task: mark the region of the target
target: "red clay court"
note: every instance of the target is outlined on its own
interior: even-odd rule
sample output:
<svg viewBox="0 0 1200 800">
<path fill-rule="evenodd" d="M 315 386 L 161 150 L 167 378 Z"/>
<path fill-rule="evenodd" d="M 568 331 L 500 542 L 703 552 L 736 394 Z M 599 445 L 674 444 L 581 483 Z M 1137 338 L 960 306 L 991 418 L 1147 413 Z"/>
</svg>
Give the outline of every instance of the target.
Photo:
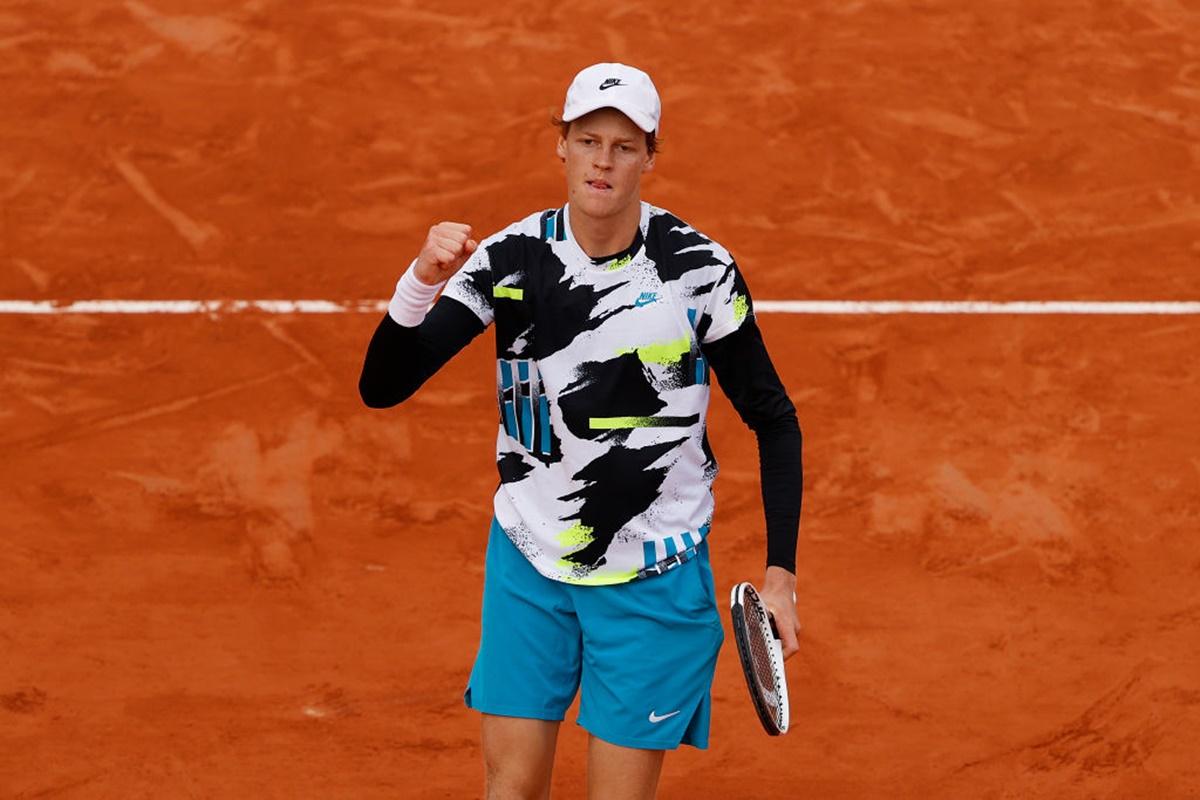
<svg viewBox="0 0 1200 800">
<path fill-rule="evenodd" d="M 317 299 L 344 302 L 385 300 L 434 221 L 461 219 L 485 234 L 563 198 L 550 118 L 579 67 L 612 58 L 645 67 L 663 92 L 665 149 L 643 192 L 733 251 L 757 300 L 1200 300 L 1200 2 L 1185 0 L 1067 2 L 549 3 L 194 1 L 0 3 L 0 299 L 27 300 Z M 484 335 L 409 403 L 384 413 L 361 407 L 355 381 L 379 312 L 291 314 L 0 314 L 0 798 L 479 798 L 483 789 L 477 718 L 460 700 L 477 642 L 482 566 L 495 473 L 491 334 Z M 777 741 L 761 734 L 728 636 L 716 676 L 712 749 L 668 756 L 661 798 L 1200 798 L 1200 416 L 1200 334 L 1196 315 L 761 314 L 758 318 L 805 431 L 806 494 L 798 563 L 802 651 L 788 663 L 795 727 Z M 755 441 L 716 392 L 709 433 L 722 467 L 711 551 L 721 601 L 735 580 L 761 580 L 764 548 Z M 585 736 L 569 715 L 561 739 L 554 796 L 582 796 Z"/>
</svg>

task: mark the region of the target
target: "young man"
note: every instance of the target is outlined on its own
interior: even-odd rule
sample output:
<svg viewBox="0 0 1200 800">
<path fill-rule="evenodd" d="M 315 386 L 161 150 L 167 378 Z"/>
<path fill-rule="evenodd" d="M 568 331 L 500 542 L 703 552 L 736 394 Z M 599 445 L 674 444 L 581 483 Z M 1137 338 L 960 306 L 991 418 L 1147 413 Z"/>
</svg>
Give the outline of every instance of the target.
<svg viewBox="0 0 1200 800">
<path fill-rule="evenodd" d="M 487 326 L 495 322 L 499 419 L 496 453 L 500 478 L 486 557 L 481 642 L 464 700 L 481 713 L 488 798 L 547 798 L 558 727 L 577 690 L 582 692 L 578 723 L 590 732 L 588 780 L 590 798 L 653 798 L 665 751 L 681 744 L 707 747 L 712 675 L 723 636 L 707 554 L 717 466 L 704 432 L 710 369 L 758 440 L 768 544 L 761 595 L 777 620 L 787 657 L 797 650 L 794 565 L 801 496 L 801 440 L 795 412 L 765 350 L 745 285 L 729 252 L 679 219 L 640 200 L 641 175 L 653 169 L 661 103 L 648 74 L 625 65 L 605 63 L 581 70 L 568 89 L 556 153 L 565 166 L 567 204 L 529 216 L 477 243 L 467 224 L 445 222 L 432 226 L 421 252 L 397 284 L 396 292 L 368 347 L 359 390 L 366 405 L 383 408 L 400 403 Z"/>
</svg>

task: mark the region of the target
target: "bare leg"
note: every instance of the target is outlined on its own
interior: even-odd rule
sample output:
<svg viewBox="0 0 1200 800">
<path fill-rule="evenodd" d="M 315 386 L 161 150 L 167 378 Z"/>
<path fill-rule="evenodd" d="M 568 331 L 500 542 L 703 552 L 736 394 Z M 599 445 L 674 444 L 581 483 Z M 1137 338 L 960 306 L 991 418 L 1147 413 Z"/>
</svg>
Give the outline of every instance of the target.
<svg viewBox="0 0 1200 800">
<path fill-rule="evenodd" d="M 654 800 L 665 751 L 630 748 L 611 744 L 591 735 L 589 739 L 588 764 L 588 800 Z"/>
<path fill-rule="evenodd" d="M 487 800 L 548 800 L 559 722 L 483 714 L 481 739 L 485 765 Z"/>
</svg>

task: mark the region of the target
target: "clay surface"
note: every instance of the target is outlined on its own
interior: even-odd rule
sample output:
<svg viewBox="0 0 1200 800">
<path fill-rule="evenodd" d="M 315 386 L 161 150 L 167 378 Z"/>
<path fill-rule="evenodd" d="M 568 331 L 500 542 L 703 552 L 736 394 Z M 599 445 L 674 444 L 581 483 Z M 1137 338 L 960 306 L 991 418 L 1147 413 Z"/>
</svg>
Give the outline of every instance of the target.
<svg viewBox="0 0 1200 800">
<path fill-rule="evenodd" d="M 1198 300 L 1200 290 L 1200 7 L 1192 0 L 1071 2 L 541 3 L 207 0 L 48 3 L 0 0 L 0 297 L 18 299 L 386 298 L 435 221 L 464 220 L 485 234 L 564 197 L 550 120 L 574 71 L 594 61 L 620 59 L 647 68 L 662 89 L 664 149 L 644 192 L 733 251 L 757 299 Z M 376 314 L 288 316 L 0 316 L 0 798 L 479 798 L 478 718 L 460 700 L 475 650 L 496 425 L 490 334 L 480 338 L 406 406 L 380 413 L 360 406 L 355 382 Z M 805 430 L 806 496 L 798 566 L 803 649 L 789 664 L 795 727 L 781 740 L 760 733 L 729 637 L 717 670 L 711 750 L 667 756 L 661 798 L 1184 798 L 1200 796 L 1195 744 L 1200 735 L 1200 338 L 1195 317 L 824 317 L 762 314 L 759 321 Z M 720 466 L 712 558 L 721 600 L 736 580 L 761 580 L 764 550 L 755 443 L 718 392 L 709 421 Z M 570 714 L 561 736 L 554 796 L 583 797 L 586 736 Z"/>
</svg>

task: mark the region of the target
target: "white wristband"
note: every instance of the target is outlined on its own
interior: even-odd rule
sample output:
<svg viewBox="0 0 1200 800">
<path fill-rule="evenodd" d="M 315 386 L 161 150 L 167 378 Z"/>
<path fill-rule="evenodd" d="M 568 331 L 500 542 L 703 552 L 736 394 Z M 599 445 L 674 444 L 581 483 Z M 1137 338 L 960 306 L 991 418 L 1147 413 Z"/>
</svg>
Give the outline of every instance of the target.
<svg viewBox="0 0 1200 800">
<path fill-rule="evenodd" d="M 405 327 L 414 327 L 420 324 L 441 288 L 445 285 L 446 281 L 431 285 L 425 284 L 416 276 L 414 268 L 415 259 L 397 283 L 394 294 L 388 306 L 389 316 L 398 324 Z"/>
</svg>

